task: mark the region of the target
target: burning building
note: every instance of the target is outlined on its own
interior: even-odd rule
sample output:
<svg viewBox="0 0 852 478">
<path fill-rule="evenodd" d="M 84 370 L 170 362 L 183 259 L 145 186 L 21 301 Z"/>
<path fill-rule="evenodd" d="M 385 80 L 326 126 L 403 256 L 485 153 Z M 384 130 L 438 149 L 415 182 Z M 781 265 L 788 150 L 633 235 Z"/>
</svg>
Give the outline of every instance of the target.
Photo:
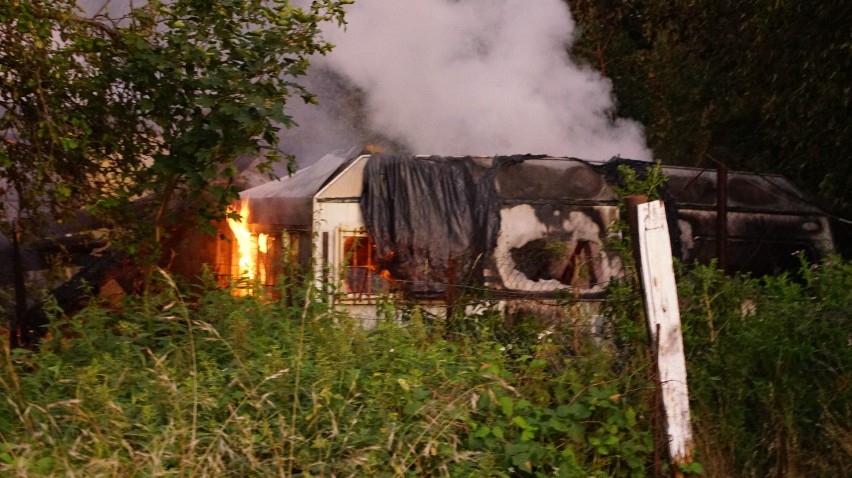
<svg viewBox="0 0 852 478">
<path fill-rule="evenodd" d="M 596 163 L 576 159 L 539 156 L 459 157 L 330 154 L 297 174 L 244 191 L 235 207 L 243 217 L 217 245 L 216 271 L 222 278 L 247 276 L 271 288 L 282 270 L 290 264 L 314 268 L 314 277 L 328 288 L 330 298 L 356 315 L 374 317 L 377 299 L 389 296 L 421 303 L 451 303 L 462 293 L 479 292 L 502 302 L 534 298 L 548 301 L 565 294 L 578 298 L 597 298 L 609 281 L 624 274 L 619 254 L 608 246 L 613 222 L 620 216 L 612 177 L 616 162 Z M 729 172 L 727 206 L 728 269 L 762 274 L 792 268 L 794 251 L 803 251 L 811 258 L 823 257 L 834 250 L 827 218 L 781 176 Z M 674 252 L 684 263 L 709 262 L 717 252 L 716 171 L 664 166 Z"/>
<path fill-rule="evenodd" d="M 506 309 L 530 307 L 542 316 L 560 317 L 565 299 L 588 300 L 599 298 L 609 281 L 624 275 L 620 255 L 609 247 L 613 224 L 620 216 L 615 189 L 619 174 L 613 174 L 622 160 L 598 163 L 571 158 L 536 156 L 469 157 L 405 156 L 357 154 L 330 154 L 294 175 L 244 191 L 234 208 L 243 218 L 222 228 L 214 240 L 190 223 L 178 224 L 161 246 L 167 252 L 161 266 L 191 280 L 201 275 L 205 264 L 211 265 L 223 284 L 246 278 L 243 294 L 258 283 L 274 297 L 281 289 L 275 282 L 291 270 L 315 279 L 330 301 L 364 319 L 376 317 L 376 304 L 386 298 L 430 306 L 438 314 L 474 295 Z M 726 211 L 719 212 L 717 171 L 664 166 L 666 199 L 673 252 L 685 263 L 708 263 L 716 257 L 719 243 L 727 244 L 727 269 L 760 275 L 798 268 L 797 250 L 813 261 L 835 252 L 828 218 L 781 176 L 740 173 L 727 174 Z M 70 313 L 82 306 L 85 282 L 100 296 L 117 297 L 137 290 L 139 270 L 126 255 L 105 248 L 105 240 L 86 240 L 99 225 L 81 220 L 61 237 L 64 251 L 73 252 L 75 276 L 52 291 L 60 306 Z M 21 272 L 32 276 L 45 268 L 56 239 L 28 243 Z M 18 327 L 34 337 L 48 319 L 38 303 L 24 311 L 16 309 Z M 13 249 L 0 236 L 0 254 L 13 263 Z M 726 217 L 726 236 L 719 237 L 719 217 Z M 0 285 L 11 285 L 12 276 L 0 273 Z M 650 163 L 625 162 L 640 171 Z"/>
</svg>

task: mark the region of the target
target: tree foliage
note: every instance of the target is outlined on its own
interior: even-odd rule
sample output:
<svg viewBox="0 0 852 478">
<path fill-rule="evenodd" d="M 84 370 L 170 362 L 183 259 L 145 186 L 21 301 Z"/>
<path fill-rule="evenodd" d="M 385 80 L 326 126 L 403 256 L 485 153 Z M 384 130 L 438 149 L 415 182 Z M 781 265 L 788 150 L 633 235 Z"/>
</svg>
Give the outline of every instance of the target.
<svg viewBox="0 0 852 478">
<path fill-rule="evenodd" d="M 311 103 L 315 98 L 295 81 L 307 71 L 309 55 L 327 53 L 333 46 L 322 38 L 320 28 L 325 21 L 343 22 L 343 7 L 349 0 L 321 0 L 300 9 L 283 0 L 198 0 L 150 1 L 135 7 L 123 18 L 83 17 L 74 0 L 0 1 L 0 162 L 0 185 L 4 206 L 17 209 L 0 218 L 7 225 L 10 216 L 30 229 L 82 207 L 119 225 L 135 239 L 159 235 L 168 219 L 169 206 L 178 198 L 195 200 L 205 196 L 197 205 L 204 218 L 221 216 L 225 207 L 236 195 L 234 160 L 242 155 L 264 155 L 266 167 L 279 158 L 277 130 L 294 125 L 284 106 L 295 96 Z M 126 220 L 129 213 L 137 214 L 135 222 Z"/>
<path fill-rule="evenodd" d="M 715 167 L 713 160 L 724 161 L 734 168 L 784 174 L 815 195 L 822 206 L 844 216 L 852 216 L 852 191 L 846 186 L 852 174 L 852 127 L 849 114 L 852 92 L 852 42 L 848 27 L 852 19 L 852 6 L 839 0 L 808 4 L 793 1 L 761 2 L 708 1 L 700 2 L 670 2 L 659 0 L 604 1 L 567 0 L 578 23 L 579 37 L 574 53 L 597 67 L 613 81 L 620 115 L 636 118 L 645 125 L 649 143 L 657 156 L 667 163 Z"/>
<path fill-rule="evenodd" d="M 74 20 L 72 4 L 66 1 L 51 2 L 3 2 L 0 7 L 0 96 L 2 143 L 0 158 L 4 214 L 0 223 L 8 226 L 7 219 L 17 219 L 19 227 L 29 229 L 39 224 L 46 213 L 60 218 L 64 210 L 80 207 L 97 196 L 100 191 L 112 189 L 109 183 L 115 178 L 109 173 L 122 165 L 116 158 L 123 153 L 132 153 L 133 143 L 140 135 L 124 135 L 120 130 L 127 127 L 124 107 L 127 97 L 112 89 L 101 73 L 103 66 L 111 61 L 109 53 L 101 49 L 108 43 L 101 32 L 90 23 Z"/>
</svg>

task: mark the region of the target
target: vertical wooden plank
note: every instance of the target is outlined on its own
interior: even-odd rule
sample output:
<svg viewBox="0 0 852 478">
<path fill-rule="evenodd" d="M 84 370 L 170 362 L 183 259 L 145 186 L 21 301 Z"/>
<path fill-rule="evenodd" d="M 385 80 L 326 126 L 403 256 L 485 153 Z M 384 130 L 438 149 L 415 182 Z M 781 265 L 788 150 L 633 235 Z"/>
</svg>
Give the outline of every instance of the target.
<svg viewBox="0 0 852 478">
<path fill-rule="evenodd" d="M 29 335 L 30 326 L 27 322 L 27 298 L 25 274 L 20 244 L 21 234 L 21 229 L 17 219 L 14 221 L 14 229 L 12 233 L 13 264 L 15 303 L 15 316 L 11 323 L 9 330 L 9 338 L 10 350 L 15 348 L 28 346 L 33 338 Z"/>
<path fill-rule="evenodd" d="M 640 273 L 645 301 L 646 316 L 652 341 L 658 347 L 656 351 L 669 446 L 672 463 L 676 471 L 678 465 L 691 463 L 693 458 L 693 442 L 691 429 L 686 368 L 677 294 L 669 235 L 664 207 L 660 200 L 637 205 L 639 249 L 641 262 Z"/>
</svg>

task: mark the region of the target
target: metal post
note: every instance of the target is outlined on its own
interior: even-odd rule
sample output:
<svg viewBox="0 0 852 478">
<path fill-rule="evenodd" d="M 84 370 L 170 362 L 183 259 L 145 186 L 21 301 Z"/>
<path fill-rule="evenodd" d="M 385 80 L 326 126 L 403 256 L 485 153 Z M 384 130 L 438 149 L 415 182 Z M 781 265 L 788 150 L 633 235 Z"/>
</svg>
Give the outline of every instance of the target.
<svg viewBox="0 0 852 478">
<path fill-rule="evenodd" d="M 719 269 L 726 270 L 728 265 L 728 223 L 727 219 L 728 207 L 728 169 L 724 160 L 718 162 L 717 177 L 717 196 L 716 200 L 717 206 L 717 256 Z"/>
</svg>

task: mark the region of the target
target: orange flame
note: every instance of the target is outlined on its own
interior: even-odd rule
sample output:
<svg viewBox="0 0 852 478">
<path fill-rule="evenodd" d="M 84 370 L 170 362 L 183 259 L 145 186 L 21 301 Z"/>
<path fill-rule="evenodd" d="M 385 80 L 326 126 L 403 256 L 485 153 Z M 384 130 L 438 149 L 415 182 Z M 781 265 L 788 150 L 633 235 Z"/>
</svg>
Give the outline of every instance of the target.
<svg viewBox="0 0 852 478">
<path fill-rule="evenodd" d="M 248 201 L 242 201 L 239 213 L 242 220 L 236 220 L 228 217 L 228 222 L 229 226 L 236 238 L 238 250 L 238 267 L 236 276 L 253 280 L 255 279 L 257 267 L 255 257 L 252 250 L 252 235 L 246 222 L 240 222 L 248 219 L 249 210 Z"/>
</svg>

